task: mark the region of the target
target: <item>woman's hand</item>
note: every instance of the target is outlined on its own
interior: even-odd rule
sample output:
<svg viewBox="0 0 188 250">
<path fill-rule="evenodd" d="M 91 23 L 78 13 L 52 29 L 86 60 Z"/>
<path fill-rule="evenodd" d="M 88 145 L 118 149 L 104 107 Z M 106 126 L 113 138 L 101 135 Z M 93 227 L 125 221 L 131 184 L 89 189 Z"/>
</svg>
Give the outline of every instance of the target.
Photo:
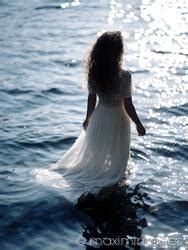
<svg viewBox="0 0 188 250">
<path fill-rule="evenodd" d="M 146 131 L 143 125 L 142 124 L 138 124 L 136 127 L 137 131 L 139 136 L 144 136 L 146 133 Z"/>
<path fill-rule="evenodd" d="M 89 118 L 86 118 L 82 125 L 83 125 L 83 129 L 86 130 L 89 122 Z"/>
</svg>

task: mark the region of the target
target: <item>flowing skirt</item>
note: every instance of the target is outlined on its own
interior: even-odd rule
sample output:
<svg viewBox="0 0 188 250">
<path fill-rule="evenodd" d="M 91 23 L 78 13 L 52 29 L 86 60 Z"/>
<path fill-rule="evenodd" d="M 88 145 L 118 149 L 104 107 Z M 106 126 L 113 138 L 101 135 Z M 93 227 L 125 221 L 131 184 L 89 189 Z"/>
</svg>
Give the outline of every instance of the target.
<svg viewBox="0 0 188 250">
<path fill-rule="evenodd" d="M 95 193 L 100 190 L 100 188 L 114 184 L 126 178 L 127 169 L 129 157 L 130 141 L 130 119 L 123 106 L 107 106 L 100 104 L 95 108 L 92 114 L 86 131 L 82 130 L 79 136 L 73 144 L 62 157 L 59 161 L 46 167 L 45 169 L 37 170 L 35 169 L 33 172 L 37 178 L 55 187 L 59 188 L 70 189 L 79 191 L 79 195 L 85 192 L 90 192 Z"/>
</svg>

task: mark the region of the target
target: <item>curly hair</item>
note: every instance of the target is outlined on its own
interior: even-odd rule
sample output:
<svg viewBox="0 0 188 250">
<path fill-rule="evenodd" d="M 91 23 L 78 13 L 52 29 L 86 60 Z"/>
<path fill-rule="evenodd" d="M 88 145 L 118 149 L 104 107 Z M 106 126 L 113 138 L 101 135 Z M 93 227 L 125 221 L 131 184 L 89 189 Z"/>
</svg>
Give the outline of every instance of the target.
<svg viewBox="0 0 188 250">
<path fill-rule="evenodd" d="M 100 37 L 98 37 L 96 41 L 92 47 L 89 53 L 86 64 L 87 80 L 87 84 L 88 90 L 92 89 L 99 92 L 106 93 L 112 93 L 116 87 L 117 81 L 121 77 L 122 69 L 121 67 L 124 50 L 123 41 L 123 37 L 120 31 L 108 31 L 103 33 Z"/>
</svg>

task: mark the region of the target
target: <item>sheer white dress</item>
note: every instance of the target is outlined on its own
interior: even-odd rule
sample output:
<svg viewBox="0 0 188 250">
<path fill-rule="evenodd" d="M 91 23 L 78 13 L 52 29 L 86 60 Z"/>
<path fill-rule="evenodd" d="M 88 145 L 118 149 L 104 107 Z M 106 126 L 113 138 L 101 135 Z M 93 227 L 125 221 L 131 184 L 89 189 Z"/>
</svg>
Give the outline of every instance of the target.
<svg viewBox="0 0 188 250">
<path fill-rule="evenodd" d="M 126 177 L 130 148 L 130 119 L 124 108 L 124 97 L 130 97 L 132 93 L 131 75 L 129 71 L 123 70 L 121 80 L 117 85 L 117 92 L 112 95 L 106 95 L 97 93 L 99 100 L 98 104 L 95 108 L 90 118 L 88 126 L 86 130 L 82 129 L 80 135 L 59 161 L 46 167 L 43 169 L 35 169 L 32 172 L 39 181 L 55 187 L 73 191 L 72 194 L 76 197 L 85 192 L 90 192 L 95 193 L 103 187 L 117 183 Z M 89 93 L 95 93 L 95 91 L 89 88 Z"/>
</svg>

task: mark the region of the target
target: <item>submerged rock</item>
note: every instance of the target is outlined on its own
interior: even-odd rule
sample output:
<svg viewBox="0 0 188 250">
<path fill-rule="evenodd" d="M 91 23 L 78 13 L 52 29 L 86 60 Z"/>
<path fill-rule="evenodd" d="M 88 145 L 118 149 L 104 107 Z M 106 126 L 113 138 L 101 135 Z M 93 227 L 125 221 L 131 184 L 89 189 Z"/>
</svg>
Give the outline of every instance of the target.
<svg viewBox="0 0 188 250">
<path fill-rule="evenodd" d="M 106 249 L 106 247 L 114 249 L 127 249 L 124 247 L 128 247 L 132 246 L 136 249 L 140 249 L 141 236 L 142 230 L 147 226 L 147 222 L 145 218 L 138 220 L 136 213 L 138 209 L 142 209 L 149 212 L 150 205 L 145 202 L 151 201 L 147 194 L 141 192 L 139 184 L 133 189 L 126 185 L 115 184 L 115 185 L 108 187 L 103 188 L 100 192 L 96 195 L 90 193 L 86 193 L 81 196 L 77 201 L 76 208 L 91 218 L 93 222 L 89 225 L 83 226 L 84 230 L 82 235 L 86 240 L 86 244 L 87 249 L 95 249 L 95 247 L 102 249 Z M 138 242 L 134 243 L 137 238 Z"/>
</svg>

